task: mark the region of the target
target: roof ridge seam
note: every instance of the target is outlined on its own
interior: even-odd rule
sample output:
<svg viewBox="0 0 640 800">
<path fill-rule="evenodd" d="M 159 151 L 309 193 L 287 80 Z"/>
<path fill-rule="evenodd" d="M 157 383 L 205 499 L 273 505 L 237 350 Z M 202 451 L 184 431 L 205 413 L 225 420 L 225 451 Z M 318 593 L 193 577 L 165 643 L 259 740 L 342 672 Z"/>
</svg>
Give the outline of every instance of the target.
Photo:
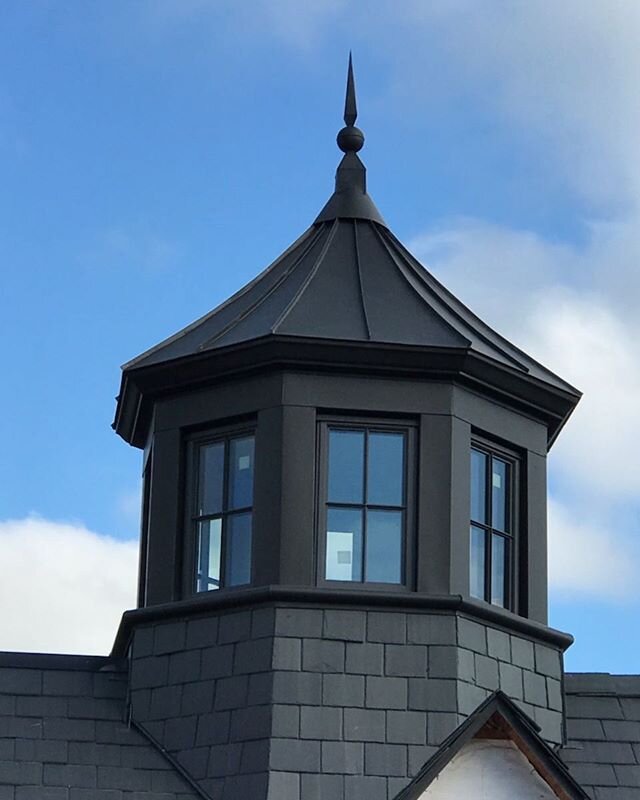
<svg viewBox="0 0 640 800">
<path fill-rule="evenodd" d="M 437 285 L 437 289 L 443 292 L 455 303 L 463 307 L 474 319 L 478 326 L 475 330 L 476 335 L 485 343 L 499 352 L 516 367 L 528 374 L 532 371 L 517 358 L 501 345 L 493 341 L 482 329 L 487 330 L 519 355 L 532 360 L 529 356 L 492 328 L 470 309 L 442 284 L 407 250 L 409 256 Z M 430 292 L 435 295 L 440 302 L 444 303 L 444 299 L 439 297 L 435 288 L 430 285 L 420 271 L 414 273 Z M 461 314 L 452 306 L 447 306 L 452 314 L 466 327 L 471 327 Z M 394 236 L 400 246 L 406 249 L 398 239 Z"/>
<path fill-rule="evenodd" d="M 198 350 L 202 351 L 207 349 L 218 340 L 249 316 L 267 300 L 285 281 L 295 270 L 299 265 L 303 259 L 316 242 L 320 234 L 317 230 L 306 244 L 300 254 L 292 264 L 280 277 L 268 291 L 261 296 L 243 312 L 240 313 L 235 317 L 215 335 L 206 340 L 199 346 Z"/>
<path fill-rule="evenodd" d="M 362 308 L 367 335 L 370 342 L 372 338 L 371 329 L 366 304 L 362 275 L 358 234 L 358 224 L 356 219 L 353 219 L 354 241 L 356 262 L 361 304 Z"/>
<path fill-rule="evenodd" d="M 277 330 L 292 310 L 315 276 L 335 236 L 340 220 L 336 218 L 331 224 L 331 229 L 326 241 L 311 270 L 287 306 L 273 324 L 271 328 L 271 333 L 276 333 Z"/>
<path fill-rule="evenodd" d="M 407 254 L 437 285 L 437 289 L 447 295 L 452 301 L 460 306 L 473 317 L 475 322 L 482 328 L 488 331 L 515 352 L 518 357 L 523 357 L 557 379 L 557 375 L 490 326 L 429 272 L 408 249 Z M 532 371 L 527 367 L 522 365 L 516 356 L 511 354 L 500 345 L 493 342 L 486 334 L 479 330 L 478 334 L 483 341 L 500 351 L 508 359 L 529 373 Z M 418 271 L 417 274 L 430 291 L 435 291 Z M 465 324 L 464 318 L 452 308 L 452 313 Z M 390 230 L 390 234 L 402 248 L 406 249 Z"/>
<path fill-rule="evenodd" d="M 455 334 L 463 338 L 467 345 L 467 347 L 471 347 L 472 343 L 470 339 L 462 334 L 447 320 L 443 317 L 425 301 L 424 297 L 418 292 L 416 288 L 408 277 L 402 266 L 376 226 L 376 234 L 389 255 L 393 263 L 397 270 L 402 276 L 409 287 L 417 297 L 435 313 L 439 316 L 443 323 Z"/>
</svg>

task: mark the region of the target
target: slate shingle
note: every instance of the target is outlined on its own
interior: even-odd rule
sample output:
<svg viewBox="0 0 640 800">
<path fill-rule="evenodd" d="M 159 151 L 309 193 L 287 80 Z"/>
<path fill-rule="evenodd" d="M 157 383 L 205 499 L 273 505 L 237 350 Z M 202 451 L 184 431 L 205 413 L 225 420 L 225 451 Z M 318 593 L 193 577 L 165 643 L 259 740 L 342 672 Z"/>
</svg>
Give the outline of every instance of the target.
<svg viewBox="0 0 640 800">
<path fill-rule="evenodd" d="M 568 741 L 561 754 L 574 776 L 589 792 L 595 800 L 637 800 L 640 795 L 640 676 L 619 676 L 604 674 L 579 674 L 567 673 L 565 677 L 565 693 L 566 721 Z"/>
<path fill-rule="evenodd" d="M 3 666 L 0 670 L 0 698 L 10 698 L 11 702 L 0 702 L 0 800 L 119 800 L 143 797 L 147 800 L 193 800 L 202 796 L 143 734 L 125 722 L 126 710 L 127 674 L 120 666 L 101 658 L 37 654 L 15 656 L 16 666 L 10 666 L 12 654 L 2 654 Z"/>
</svg>

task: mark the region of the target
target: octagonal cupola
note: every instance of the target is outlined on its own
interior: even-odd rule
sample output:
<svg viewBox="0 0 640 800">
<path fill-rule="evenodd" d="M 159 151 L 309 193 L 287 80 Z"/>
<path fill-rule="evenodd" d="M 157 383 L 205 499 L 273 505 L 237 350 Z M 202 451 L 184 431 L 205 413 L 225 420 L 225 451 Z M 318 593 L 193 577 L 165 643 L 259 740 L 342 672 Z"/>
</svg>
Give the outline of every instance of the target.
<svg viewBox="0 0 640 800">
<path fill-rule="evenodd" d="M 357 114 L 354 80 L 350 62 L 344 120 L 337 142 L 344 155 L 337 169 L 335 191 L 313 223 L 270 267 L 213 311 L 124 366 L 114 425 L 119 436 L 144 451 L 144 498 L 139 605 L 189 601 L 206 596 L 240 598 L 243 592 L 304 590 L 315 603 L 328 595 L 396 602 L 466 603 L 483 613 L 546 624 L 546 453 L 580 397 L 576 390 L 491 329 L 426 271 L 389 229 L 367 192 L 365 168 L 358 155 L 365 137 L 355 125 Z"/>
</svg>

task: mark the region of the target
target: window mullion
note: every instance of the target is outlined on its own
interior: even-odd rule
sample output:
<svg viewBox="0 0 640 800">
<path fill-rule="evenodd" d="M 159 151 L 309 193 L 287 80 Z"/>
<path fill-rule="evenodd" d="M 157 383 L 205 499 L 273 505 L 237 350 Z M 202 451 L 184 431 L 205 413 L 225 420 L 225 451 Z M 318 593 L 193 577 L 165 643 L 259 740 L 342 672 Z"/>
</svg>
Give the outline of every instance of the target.
<svg viewBox="0 0 640 800">
<path fill-rule="evenodd" d="M 363 504 L 361 512 L 362 516 L 362 543 L 361 566 L 361 582 L 367 582 L 367 563 L 366 559 L 367 549 L 368 517 L 368 496 L 369 450 L 369 430 L 365 430 L 363 459 L 364 457 L 363 480 Z"/>
<path fill-rule="evenodd" d="M 223 494 L 222 503 L 221 526 L 220 565 L 219 588 L 223 588 L 226 584 L 226 562 L 228 527 L 228 511 L 229 503 L 228 499 L 229 483 L 229 466 L 230 450 L 229 439 L 225 439 L 224 446 Z"/>
<path fill-rule="evenodd" d="M 492 593 L 492 540 L 493 530 L 492 526 L 493 518 L 492 487 L 493 469 L 493 458 L 491 454 L 487 454 L 487 467 L 485 479 L 485 509 L 487 525 L 485 533 L 485 600 L 491 603 Z"/>
</svg>

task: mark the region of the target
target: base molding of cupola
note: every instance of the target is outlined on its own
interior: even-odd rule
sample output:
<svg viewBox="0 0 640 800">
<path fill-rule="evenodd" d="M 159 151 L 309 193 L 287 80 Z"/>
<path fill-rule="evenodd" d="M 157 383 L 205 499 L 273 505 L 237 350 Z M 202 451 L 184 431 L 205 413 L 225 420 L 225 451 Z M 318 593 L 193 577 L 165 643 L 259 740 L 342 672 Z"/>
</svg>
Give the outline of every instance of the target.
<svg viewBox="0 0 640 800">
<path fill-rule="evenodd" d="M 539 724 L 546 740 L 554 746 L 563 740 L 562 659 L 564 636 L 547 628 L 545 639 L 531 632 L 543 626 L 531 625 L 528 634 L 469 613 L 476 603 L 440 603 L 404 605 L 404 595 L 386 604 L 371 598 L 366 602 L 327 601 L 327 596 L 294 600 L 280 589 L 266 602 L 244 592 L 244 603 L 227 604 L 221 592 L 214 602 L 191 601 L 130 612 L 126 624 L 130 670 L 130 718 L 157 741 L 211 797 L 273 796 L 294 800 L 327 796 L 367 796 L 367 786 L 376 787 L 374 796 L 392 798 L 406 785 L 445 738 L 497 688 L 505 692 Z"/>
<path fill-rule="evenodd" d="M 198 594 L 184 600 L 142 607 L 124 612 L 113 645 L 111 656 L 122 657 L 127 653 L 136 626 L 178 618 L 184 618 L 227 609 L 236 610 L 275 603 L 303 604 L 304 606 L 357 608 L 361 607 L 402 610 L 414 612 L 455 612 L 494 626 L 518 633 L 564 652 L 574 643 L 572 635 L 518 615 L 500 607 L 458 595 L 438 595 L 399 591 L 362 591 L 339 588 L 315 588 L 273 585 Z"/>
</svg>

